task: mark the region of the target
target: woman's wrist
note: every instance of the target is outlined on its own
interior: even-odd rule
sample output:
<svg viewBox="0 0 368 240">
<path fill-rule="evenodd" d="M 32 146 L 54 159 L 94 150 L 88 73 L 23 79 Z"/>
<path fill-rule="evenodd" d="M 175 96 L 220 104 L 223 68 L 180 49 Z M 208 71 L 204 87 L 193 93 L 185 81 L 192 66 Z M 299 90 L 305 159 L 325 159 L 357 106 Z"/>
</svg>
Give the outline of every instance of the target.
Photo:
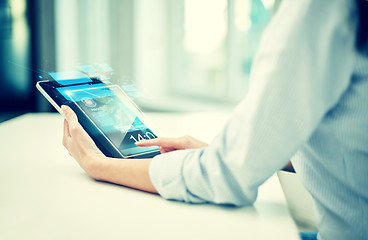
<svg viewBox="0 0 368 240">
<path fill-rule="evenodd" d="M 82 166 L 82 167 L 90 177 L 94 178 L 96 180 L 103 180 L 104 176 L 103 177 L 104 167 L 109 161 L 113 161 L 111 159 L 101 154 L 102 155 L 87 155 L 83 158 L 85 158 L 83 162 L 85 162 L 84 166 Z"/>
</svg>

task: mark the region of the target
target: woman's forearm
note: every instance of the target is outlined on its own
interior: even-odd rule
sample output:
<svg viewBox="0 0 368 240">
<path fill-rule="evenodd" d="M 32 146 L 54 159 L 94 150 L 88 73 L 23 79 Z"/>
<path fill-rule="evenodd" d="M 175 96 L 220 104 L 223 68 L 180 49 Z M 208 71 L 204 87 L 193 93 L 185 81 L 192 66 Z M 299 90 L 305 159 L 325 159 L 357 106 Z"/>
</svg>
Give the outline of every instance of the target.
<svg viewBox="0 0 368 240">
<path fill-rule="evenodd" d="M 97 180 L 110 182 L 141 190 L 154 193 L 158 193 L 157 192 L 150 179 L 149 174 L 149 165 L 152 159 L 115 159 L 106 157 L 103 161 L 90 161 L 91 164 L 86 171 L 90 176 Z"/>
</svg>

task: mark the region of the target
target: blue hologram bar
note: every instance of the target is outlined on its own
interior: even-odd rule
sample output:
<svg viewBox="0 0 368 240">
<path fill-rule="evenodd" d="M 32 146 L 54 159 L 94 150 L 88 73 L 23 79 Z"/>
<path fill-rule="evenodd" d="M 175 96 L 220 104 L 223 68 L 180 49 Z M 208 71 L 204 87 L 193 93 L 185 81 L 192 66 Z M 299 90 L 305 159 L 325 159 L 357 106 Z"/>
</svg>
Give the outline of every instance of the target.
<svg viewBox="0 0 368 240">
<path fill-rule="evenodd" d="M 62 85 L 71 85 L 73 84 L 88 83 L 93 81 L 85 74 L 81 72 L 75 71 L 71 71 L 73 72 L 50 72 L 49 75 L 57 82 Z"/>
</svg>

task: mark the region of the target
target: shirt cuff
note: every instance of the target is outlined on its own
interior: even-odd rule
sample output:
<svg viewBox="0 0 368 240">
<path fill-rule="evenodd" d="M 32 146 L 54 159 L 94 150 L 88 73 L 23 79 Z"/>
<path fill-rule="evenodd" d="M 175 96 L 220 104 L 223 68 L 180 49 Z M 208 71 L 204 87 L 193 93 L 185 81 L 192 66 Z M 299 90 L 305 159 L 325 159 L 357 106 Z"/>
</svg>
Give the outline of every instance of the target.
<svg viewBox="0 0 368 240">
<path fill-rule="evenodd" d="M 197 150 L 189 149 L 187 150 L 179 150 L 163 154 L 158 155 L 153 158 L 150 164 L 149 172 L 150 178 L 152 182 L 157 191 L 163 198 L 173 200 L 178 200 L 182 201 L 199 203 L 204 201 L 195 196 L 191 195 L 187 190 L 187 187 L 184 180 L 182 171 L 185 160 L 192 155 Z"/>
</svg>

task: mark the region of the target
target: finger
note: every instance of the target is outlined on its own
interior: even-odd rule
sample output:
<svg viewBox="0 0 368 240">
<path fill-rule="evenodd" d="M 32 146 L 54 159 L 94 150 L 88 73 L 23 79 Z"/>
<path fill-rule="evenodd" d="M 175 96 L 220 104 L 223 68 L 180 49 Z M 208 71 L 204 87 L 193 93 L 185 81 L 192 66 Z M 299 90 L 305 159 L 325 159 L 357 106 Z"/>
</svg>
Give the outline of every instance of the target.
<svg viewBox="0 0 368 240">
<path fill-rule="evenodd" d="M 159 142 L 159 138 L 154 138 L 156 139 L 146 140 L 142 140 L 134 143 L 138 146 L 144 147 L 147 146 L 159 146 L 160 140 Z"/>
<path fill-rule="evenodd" d="M 64 131 L 64 139 L 66 137 L 70 137 L 69 127 L 68 123 L 66 119 L 64 119 L 64 129 L 63 127 Z"/>
<path fill-rule="evenodd" d="M 166 153 L 174 151 L 179 149 L 167 147 L 160 147 L 160 152 L 162 153 Z"/>
<path fill-rule="evenodd" d="M 136 145 L 141 147 L 154 146 L 168 147 L 175 148 L 180 147 L 180 144 L 179 144 L 177 139 L 173 138 L 154 138 L 156 139 L 144 140 L 136 142 Z"/>
<path fill-rule="evenodd" d="M 165 148 L 161 147 L 159 147 L 160 151 L 162 154 L 165 153 L 166 153 Z"/>
<path fill-rule="evenodd" d="M 61 108 L 69 125 L 71 125 L 77 123 L 78 123 L 78 119 L 76 115 L 72 109 L 69 106 L 63 105 L 62 104 Z"/>
<path fill-rule="evenodd" d="M 78 119 L 76 115 L 73 110 L 69 107 L 65 105 L 64 104 L 61 108 L 64 114 L 68 125 L 69 135 L 70 136 L 72 136 L 73 132 L 75 132 L 81 128 L 81 126 L 78 121 Z"/>
<path fill-rule="evenodd" d="M 62 143 L 64 147 L 68 148 L 69 144 L 68 143 L 70 138 L 69 127 L 67 122 L 64 118 L 63 136 Z"/>
</svg>

